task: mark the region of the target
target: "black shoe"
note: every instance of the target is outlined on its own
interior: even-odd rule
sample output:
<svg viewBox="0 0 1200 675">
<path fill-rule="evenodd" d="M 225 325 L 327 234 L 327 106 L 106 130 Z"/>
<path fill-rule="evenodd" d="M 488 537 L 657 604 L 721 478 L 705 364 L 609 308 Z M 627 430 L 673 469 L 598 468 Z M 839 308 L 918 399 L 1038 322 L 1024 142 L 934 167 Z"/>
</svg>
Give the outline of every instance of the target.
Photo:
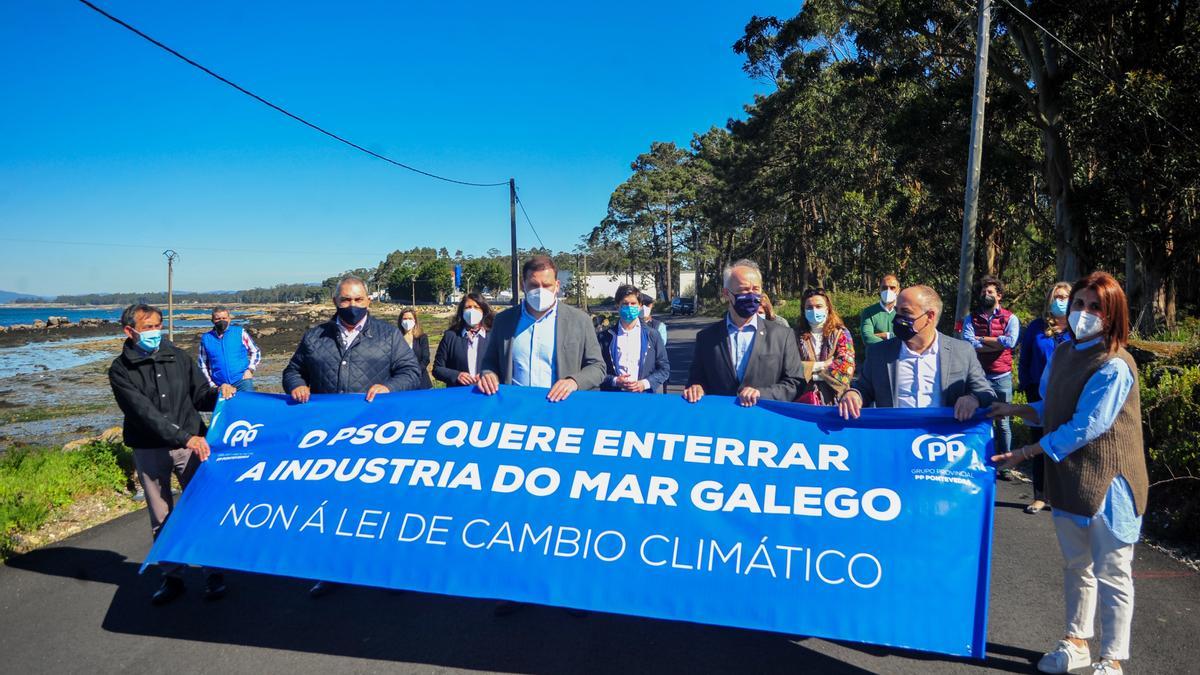
<svg viewBox="0 0 1200 675">
<path fill-rule="evenodd" d="M 310 598 L 316 599 L 327 595 L 335 590 L 340 585 L 334 582 L 322 581 L 318 581 L 310 588 L 309 592 Z"/>
<path fill-rule="evenodd" d="M 527 606 L 525 603 L 521 603 L 503 600 L 497 603 L 493 610 L 493 615 L 496 617 L 505 617 L 514 613 Z"/>
<path fill-rule="evenodd" d="M 212 573 L 206 576 L 203 597 L 204 601 L 214 601 L 223 598 L 227 592 L 227 588 L 222 573 Z"/>
<path fill-rule="evenodd" d="M 157 606 L 166 605 L 185 593 L 185 587 L 182 579 L 172 576 L 164 576 L 159 587 L 153 594 L 151 598 L 152 605 Z"/>
</svg>

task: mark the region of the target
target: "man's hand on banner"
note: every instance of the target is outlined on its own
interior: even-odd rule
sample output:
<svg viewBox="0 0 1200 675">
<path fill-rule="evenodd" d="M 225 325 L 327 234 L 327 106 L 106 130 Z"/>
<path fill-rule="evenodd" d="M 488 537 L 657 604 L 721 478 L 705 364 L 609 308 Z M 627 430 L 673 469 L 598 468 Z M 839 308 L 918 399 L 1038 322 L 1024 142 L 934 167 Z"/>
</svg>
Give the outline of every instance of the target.
<svg viewBox="0 0 1200 675">
<path fill-rule="evenodd" d="M 374 384 L 366 392 L 366 402 L 372 402 L 376 396 L 376 395 L 390 393 L 390 389 L 386 386 L 381 384 Z"/>
<path fill-rule="evenodd" d="M 290 391 L 290 397 L 298 403 L 307 403 L 310 397 L 310 388 L 306 386 L 299 386 Z"/>
<path fill-rule="evenodd" d="M 220 386 L 219 394 L 222 400 L 230 399 L 236 394 L 237 390 L 233 385 L 228 384 L 224 384 Z"/>
<path fill-rule="evenodd" d="M 966 421 L 973 417 L 976 411 L 979 407 L 979 400 L 972 394 L 966 394 L 958 399 L 954 406 L 955 419 L 961 422 Z"/>
<path fill-rule="evenodd" d="M 839 413 L 843 419 L 856 419 L 860 416 L 862 404 L 861 395 L 855 390 L 849 389 L 837 403 Z"/>
<path fill-rule="evenodd" d="M 210 454 L 210 448 L 203 436 L 191 436 L 188 440 L 185 447 L 197 455 L 200 461 L 206 461 Z"/>
<path fill-rule="evenodd" d="M 567 398 L 570 394 L 578 389 L 578 384 L 573 378 L 564 378 L 554 383 L 547 396 L 547 400 L 551 402 L 558 402 Z"/>
<path fill-rule="evenodd" d="M 705 394 L 703 387 L 697 383 L 684 389 L 682 396 L 690 403 L 697 403 Z"/>
<path fill-rule="evenodd" d="M 492 395 L 498 392 L 499 381 L 496 375 L 491 372 L 485 372 L 478 378 L 477 387 L 479 391 L 487 395 Z"/>
<path fill-rule="evenodd" d="M 754 406 L 758 401 L 761 394 L 759 390 L 753 387 L 746 386 L 742 388 L 738 393 L 737 397 L 739 405 L 746 407 Z"/>
</svg>

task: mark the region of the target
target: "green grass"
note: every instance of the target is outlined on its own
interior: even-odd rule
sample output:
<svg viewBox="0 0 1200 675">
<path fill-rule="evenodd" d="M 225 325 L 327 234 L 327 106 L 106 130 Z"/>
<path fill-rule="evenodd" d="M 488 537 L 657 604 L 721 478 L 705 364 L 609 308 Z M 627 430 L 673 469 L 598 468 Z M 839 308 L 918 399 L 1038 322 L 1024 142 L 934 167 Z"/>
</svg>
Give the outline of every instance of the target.
<svg viewBox="0 0 1200 675">
<path fill-rule="evenodd" d="M 0 424 L 5 425 L 9 424 L 39 421 L 90 414 L 105 410 L 109 404 L 99 403 L 91 403 L 87 404 L 71 404 L 48 407 L 27 407 L 23 406 L 0 411 Z"/>
<path fill-rule="evenodd" d="M 49 448 L 15 448 L 0 457 L 0 561 L 12 553 L 17 545 L 17 535 L 34 531 L 75 500 L 83 496 L 124 491 L 128 486 L 133 464 L 131 450 L 120 444 L 96 442 L 70 452 Z"/>
</svg>

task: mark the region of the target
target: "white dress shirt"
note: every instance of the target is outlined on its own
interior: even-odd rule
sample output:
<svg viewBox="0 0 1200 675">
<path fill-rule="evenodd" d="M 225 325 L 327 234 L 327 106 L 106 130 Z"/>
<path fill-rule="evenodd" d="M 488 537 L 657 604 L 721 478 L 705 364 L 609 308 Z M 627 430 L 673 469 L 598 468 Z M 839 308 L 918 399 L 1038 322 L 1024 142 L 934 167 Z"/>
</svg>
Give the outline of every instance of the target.
<svg viewBox="0 0 1200 675">
<path fill-rule="evenodd" d="M 365 317 L 353 327 L 348 327 L 339 319 L 335 319 L 339 332 L 343 348 L 349 347 L 358 336 L 369 317 Z"/>
<path fill-rule="evenodd" d="M 473 332 L 467 329 L 463 329 L 462 334 L 467 343 L 467 351 L 468 371 L 470 375 L 475 376 L 477 373 L 477 360 L 478 346 L 481 339 L 486 337 L 487 331 L 485 327 L 480 327 L 477 332 Z"/>
<path fill-rule="evenodd" d="M 938 355 L 940 348 L 940 339 L 936 337 L 934 341 L 921 355 L 911 351 L 903 341 L 900 345 L 900 352 L 896 365 L 895 378 L 896 408 L 928 408 L 941 406 L 941 381 Z"/>
</svg>

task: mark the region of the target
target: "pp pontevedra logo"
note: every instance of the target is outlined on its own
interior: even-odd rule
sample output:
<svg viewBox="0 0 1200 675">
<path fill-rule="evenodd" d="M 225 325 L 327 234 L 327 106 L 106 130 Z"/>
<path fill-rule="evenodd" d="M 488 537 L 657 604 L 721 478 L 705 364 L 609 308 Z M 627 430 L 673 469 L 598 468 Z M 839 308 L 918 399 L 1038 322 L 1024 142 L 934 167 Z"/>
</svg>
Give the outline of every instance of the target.
<svg viewBox="0 0 1200 675">
<path fill-rule="evenodd" d="M 240 444 L 244 449 L 256 438 L 258 429 L 264 426 L 263 424 L 252 424 L 244 420 L 240 420 L 232 423 L 228 426 L 223 436 L 223 440 L 224 444 L 230 447 L 234 447 Z"/>
<path fill-rule="evenodd" d="M 965 442 L 958 440 L 965 434 L 955 434 L 948 436 L 932 434 L 925 434 L 915 438 L 910 449 L 915 457 L 933 462 L 943 459 L 949 463 L 954 463 L 967 454 L 968 448 Z"/>
</svg>

